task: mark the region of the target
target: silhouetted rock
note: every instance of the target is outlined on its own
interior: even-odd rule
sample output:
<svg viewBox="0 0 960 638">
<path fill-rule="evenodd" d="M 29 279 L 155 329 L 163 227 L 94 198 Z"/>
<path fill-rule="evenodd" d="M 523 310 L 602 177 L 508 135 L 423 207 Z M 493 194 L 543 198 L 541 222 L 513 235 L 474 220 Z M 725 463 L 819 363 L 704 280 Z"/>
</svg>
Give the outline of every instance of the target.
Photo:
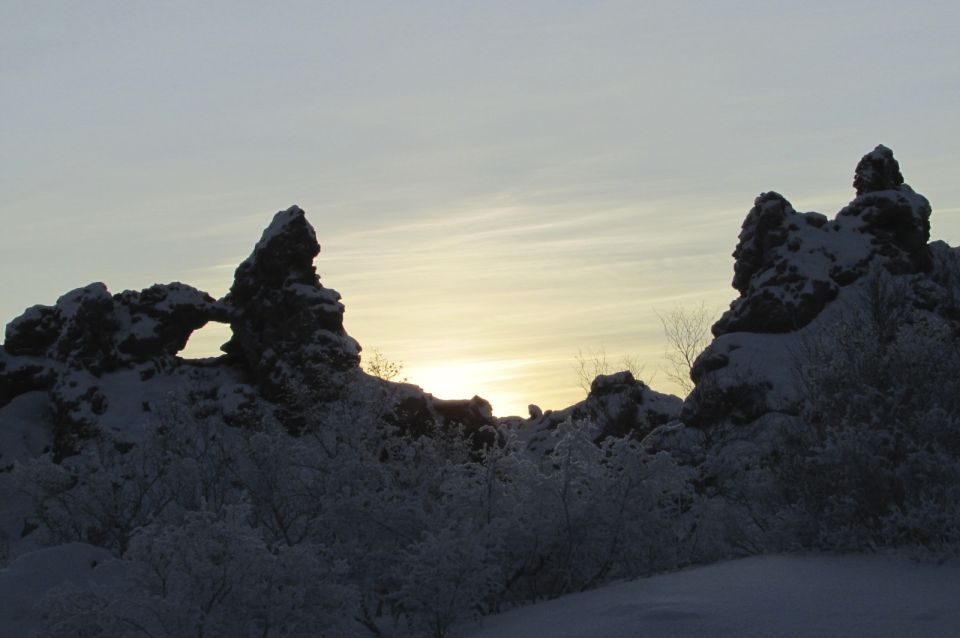
<svg viewBox="0 0 960 638">
<path fill-rule="evenodd" d="M 295 432 L 304 420 L 289 393 L 300 392 L 314 401 L 331 401 L 359 388 L 358 384 L 396 386 L 364 375 L 359 368 L 359 345 L 343 328 L 344 307 L 337 292 L 321 285 L 312 261 L 321 251 L 314 231 L 301 209 L 295 206 L 277 213 L 248 258 L 238 266 L 230 293 L 219 301 L 187 284 L 173 283 L 111 295 L 103 283 L 94 283 L 61 296 L 53 306 L 34 306 L 9 323 L 0 357 L 0 408 L 25 392 L 46 391 L 54 421 L 54 453 L 59 459 L 76 451 L 83 439 L 95 435 L 105 419 L 119 428 L 137 429 L 130 419 L 144 418 L 179 392 L 197 418 L 216 416 L 238 426 L 270 412 Z M 430 434 L 441 428 L 461 427 L 478 447 L 493 441 L 486 427 L 496 425 L 489 403 L 478 397 L 462 401 L 442 401 L 409 384 L 402 393 L 384 392 L 390 398 L 382 405 L 405 433 Z M 222 348 L 228 356 L 190 362 L 177 357 L 193 332 L 209 322 L 229 323 L 234 335 Z"/>
<path fill-rule="evenodd" d="M 704 427 L 726 420 L 745 424 L 770 411 L 796 413 L 796 390 L 790 388 L 787 371 L 796 354 L 783 351 L 786 343 L 797 349 L 795 341 L 777 339 L 774 335 L 799 333 L 817 319 L 846 289 L 857 289 L 869 273 L 883 272 L 893 276 L 914 276 L 906 285 L 916 291 L 916 304 L 945 309 L 951 305 L 948 287 L 924 275 L 933 269 L 934 257 L 929 242 L 930 203 L 906 184 L 891 150 L 880 145 L 858 163 L 854 183 L 859 195 L 830 221 L 818 213 L 797 213 L 786 199 L 774 192 L 760 194 L 744 222 L 736 249 L 733 285 L 740 295 L 712 328 L 716 338 L 696 360 L 690 374 L 696 385 L 685 402 L 682 418 L 689 425 Z"/>
<path fill-rule="evenodd" d="M 50 306 L 36 305 L 26 310 L 23 314 L 12 321 L 6 326 L 5 335 L 4 349 L 9 355 L 46 357 L 53 352 L 48 350 L 59 339 L 62 329 L 62 320 L 55 308 Z"/>
<path fill-rule="evenodd" d="M 295 206 L 276 214 L 252 253 L 236 270 L 234 284 L 223 302 L 229 309 L 233 337 L 224 347 L 225 351 L 253 374 L 268 398 L 279 398 L 292 382 L 322 383 L 331 376 L 358 366 L 360 347 L 343 329 L 344 307 L 337 292 L 321 285 L 312 261 L 321 251 L 314 232 L 300 208 Z"/>
<path fill-rule="evenodd" d="M 598 375 L 591 384 L 591 389 L 584 404 L 584 409 L 595 421 L 601 425 L 600 438 L 630 435 L 641 438 L 654 428 L 675 419 L 680 402 L 676 397 L 654 391 L 644 383 L 634 378 L 631 372 L 623 371 L 608 375 Z"/>
<path fill-rule="evenodd" d="M 889 190 L 897 190 L 905 181 L 900 171 L 898 161 L 894 158 L 892 150 L 883 145 L 878 145 L 874 150 L 864 155 L 859 162 L 855 170 L 853 185 L 858 196 L 869 192 Z"/>
<path fill-rule="evenodd" d="M 873 262 L 879 260 L 890 273 L 905 274 L 928 271 L 932 264 L 928 246 L 930 206 L 926 199 L 906 185 L 891 151 L 885 147 L 879 146 L 859 162 L 854 183 L 859 195 L 830 222 L 820 213 L 798 213 L 784 197 L 774 192 L 760 194 L 744 221 L 734 256 L 735 260 L 733 286 L 741 294 L 712 328 L 715 336 L 736 332 L 781 333 L 800 329 L 814 319 L 837 295 L 840 288 L 852 284 L 869 271 Z"/>
<path fill-rule="evenodd" d="M 786 199 L 773 191 L 759 196 L 743 224 L 739 242 L 733 254 L 735 260 L 733 285 L 742 295 L 713 327 L 714 335 L 739 331 L 764 332 L 786 332 L 805 325 L 836 295 L 838 285 L 829 278 L 829 267 L 835 260 L 825 247 L 817 245 L 816 239 L 819 233 L 827 233 L 819 216 L 798 214 Z M 816 270 L 805 268 L 804 262 L 818 262 Z"/>
<path fill-rule="evenodd" d="M 43 357 L 59 363 L 87 369 L 96 374 L 115 368 L 118 363 L 115 336 L 120 326 L 120 322 L 115 312 L 114 300 L 103 283 L 94 283 L 65 294 L 58 299 L 55 306 L 34 306 L 7 326 L 4 347 L 9 354 Z"/>
<path fill-rule="evenodd" d="M 462 428 L 463 434 L 469 438 L 475 449 L 481 449 L 495 444 L 498 440 L 496 429 L 496 420 L 493 416 L 491 403 L 478 396 L 474 397 L 468 400 L 445 400 L 432 398 L 432 407 L 437 416 L 442 427 L 448 428 Z"/>
<path fill-rule="evenodd" d="M 56 419 L 53 444 L 54 458 L 58 460 L 79 452 L 80 441 L 95 436 L 99 419 L 106 411 L 109 405 L 109 401 L 99 386 L 99 379 L 90 372 L 80 369 L 68 369 L 59 374 L 56 382 L 49 393 L 50 402 Z"/>
<path fill-rule="evenodd" d="M 531 418 L 513 426 L 520 428 L 530 440 L 531 451 L 542 450 L 553 446 L 548 435 L 562 424 L 569 421 L 587 422 L 591 425 L 594 439 L 598 442 L 610 437 L 630 436 L 639 440 L 661 425 L 674 421 L 679 417 L 682 400 L 675 396 L 654 391 L 642 381 L 636 380 L 629 371 L 597 376 L 591 384 L 591 389 L 585 400 L 562 410 L 542 412 L 537 416 L 531 410 Z"/>
<path fill-rule="evenodd" d="M 0 408 L 19 395 L 34 391 L 45 391 L 50 389 L 56 381 L 57 375 L 56 367 L 43 358 L 24 356 L 20 357 L 7 354 L 4 350 L 0 349 Z"/>
<path fill-rule="evenodd" d="M 896 188 L 883 191 L 869 191 L 858 197 L 838 214 L 837 222 L 871 236 L 872 255 L 884 258 L 887 270 L 894 274 L 906 274 L 929 271 L 932 264 L 928 245 L 930 230 L 929 218 L 931 211 L 928 201 L 904 183 Z"/>
<path fill-rule="evenodd" d="M 159 357 L 172 357 L 184 347 L 191 333 L 211 320 L 225 321 L 227 315 L 211 296 L 181 283 L 153 286 L 140 292 L 127 291 L 111 296 L 104 284 L 94 283 L 67 293 L 59 298 L 54 306 L 33 306 L 7 326 L 4 348 L 10 355 L 42 357 L 58 363 L 100 374 L 118 367 Z"/>
<path fill-rule="evenodd" d="M 478 396 L 465 400 L 440 400 L 414 384 L 385 382 L 375 378 L 366 378 L 379 385 L 389 399 L 385 403 L 384 420 L 397 428 L 399 434 L 415 436 L 430 436 L 459 432 L 470 441 L 474 449 L 479 450 L 498 442 L 497 420 L 493 415 L 490 403 Z"/>
<path fill-rule="evenodd" d="M 696 524 L 703 537 L 730 537 L 730 529 L 736 529 L 737 542 L 758 552 L 774 537 L 756 521 L 773 521 L 785 498 L 776 491 L 772 474 L 812 432 L 805 408 L 813 398 L 803 380 L 810 352 L 824 345 L 839 330 L 875 335 L 878 340 L 891 339 L 913 319 L 951 326 L 960 337 L 960 252 L 940 242 L 929 243 L 931 209 L 927 200 L 907 186 L 891 150 L 880 145 L 860 160 L 853 178 L 857 196 L 831 220 L 818 213 L 798 213 L 780 193 L 761 193 L 744 221 L 736 248 L 733 284 L 739 295 L 713 327 L 714 339 L 695 361 L 690 374 L 696 386 L 685 399 L 678 421 L 655 429 L 643 442 L 649 451 L 667 451 L 678 461 L 696 469 L 696 489 L 708 505 Z"/>
<path fill-rule="evenodd" d="M 100 377 L 121 370 L 135 368 L 146 363 L 151 376 L 156 367 L 171 367 L 193 331 L 211 320 L 225 321 L 227 315 L 211 296 L 183 284 L 156 285 L 140 292 L 128 291 L 112 296 L 103 283 L 94 283 L 61 296 L 54 306 L 34 306 L 8 325 L 0 365 L 0 407 L 24 392 L 40 390 L 48 391 L 52 411 L 56 419 L 53 444 L 55 456 L 61 458 L 75 452 L 80 440 L 95 434 L 98 421 L 108 408 L 109 402 L 102 388 Z"/>
<path fill-rule="evenodd" d="M 225 322 L 229 319 L 225 307 L 217 302 L 208 294 L 180 282 L 164 285 L 155 285 L 139 292 L 125 291 L 114 297 L 125 313 L 124 329 L 118 336 L 117 349 L 137 361 L 142 361 L 152 358 L 173 356 L 184 348 L 191 334 L 211 321 Z"/>
</svg>

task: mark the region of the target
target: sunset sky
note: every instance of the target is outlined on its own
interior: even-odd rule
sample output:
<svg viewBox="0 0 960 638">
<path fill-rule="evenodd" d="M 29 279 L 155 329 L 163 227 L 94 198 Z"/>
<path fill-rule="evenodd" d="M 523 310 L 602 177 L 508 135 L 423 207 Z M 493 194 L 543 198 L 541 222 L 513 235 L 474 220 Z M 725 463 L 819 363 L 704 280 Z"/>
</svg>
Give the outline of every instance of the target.
<svg viewBox="0 0 960 638">
<path fill-rule="evenodd" d="M 306 210 L 324 249 L 316 263 L 323 284 L 342 293 L 347 329 L 366 349 L 404 364 L 407 378 L 443 398 L 488 397 L 498 414 L 526 413 L 527 403 L 558 409 L 583 398 L 574 369 L 576 353 L 604 349 L 612 363 L 625 353 L 645 361 L 644 379 L 660 390 L 674 391 L 662 373 L 664 342 L 656 312 L 703 302 L 719 311 L 733 298 L 731 253 L 743 218 L 759 191 L 778 190 L 799 209 L 833 214 L 852 198 L 852 172 L 860 156 L 881 142 L 893 148 L 909 183 L 931 200 L 933 237 L 960 244 L 960 3 L 955 2 L 368 2 L 0 2 L 0 323 L 91 281 L 105 281 L 113 292 L 179 280 L 220 296 L 276 211 L 297 203 Z M 214 354 L 227 333 L 197 334 L 192 352 Z"/>
</svg>

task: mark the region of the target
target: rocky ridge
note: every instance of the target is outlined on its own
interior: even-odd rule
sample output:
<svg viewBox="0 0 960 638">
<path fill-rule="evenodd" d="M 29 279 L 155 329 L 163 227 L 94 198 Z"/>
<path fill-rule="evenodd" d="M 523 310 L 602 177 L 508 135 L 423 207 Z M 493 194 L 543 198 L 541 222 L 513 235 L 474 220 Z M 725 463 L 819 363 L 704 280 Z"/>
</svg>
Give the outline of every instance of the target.
<svg viewBox="0 0 960 638">
<path fill-rule="evenodd" d="M 657 392 L 642 381 L 635 379 L 630 371 L 622 371 L 617 373 L 597 376 L 593 381 L 587 397 L 581 402 L 560 410 L 541 411 L 537 405 L 530 405 L 530 418 L 525 420 L 504 420 L 504 425 L 517 431 L 531 452 L 540 455 L 550 451 L 554 444 L 553 434 L 561 424 L 569 422 L 582 422 L 591 424 L 591 436 L 598 442 L 608 437 L 632 436 L 637 439 L 642 439 L 659 426 L 676 421 L 682 407 L 682 400 L 675 396 Z"/>
<path fill-rule="evenodd" d="M 183 283 L 158 284 L 143 290 L 111 294 L 103 283 L 94 283 L 62 295 L 53 306 L 35 305 L 8 324 L 0 358 L 0 408 L 28 392 L 46 393 L 53 421 L 55 456 L 62 458 L 72 453 L 79 442 L 106 427 L 122 438 L 131 436 L 131 421 L 140 422 L 173 394 L 189 394 L 189 401 L 199 410 L 238 424 L 252 412 L 270 412 L 297 427 L 287 394 L 294 388 L 318 400 L 334 400 L 346 389 L 372 391 L 390 385 L 392 419 L 402 428 L 413 430 L 412 418 L 432 424 L 462 423 L 473 433 L 494 422 L 489 404 L 478 397 L 468 401 L 441 401 L 410 384 L 391 384 L 365 375 L 359 368 L 361 346 L 346 333 L 343 324 L 344 308 L 339 293 L 320 284 L 313 261 L 321 249 L 303 210 L 295 206 L 277 213 L 248 258 L 238 266 L 230 292 L 220 300 Z M 212 321 L 231 325 L 232 337 L 222 348 L 224 355 L 210 360 L 188 361 L 177 356 L 193 332 Z"/>
<path fill-rule="evenodd" d="M 795 353 L 783 351 L 782 347 L 796 339 L 779 339 L 777 335 L 799 335 L 825 328 L 842 308 L 859 305 L 865 283 L 879 273 L 902 281 L 916 307 L 952 319 L 960 316 L 953 290 L 944 280 L 956 259 L 956 251 L 942 242 L 929 243 L 931 206 L 925 197 L 914 192 L 905 182 L 891 150 L 881 145 L 861 158 L 853 176 L 857 197 L 831 220 L 817 212 L 798 213 L 779 193 L 769 192 L 759 195 L 744 222 L 735 251 L 733 286 L 740 294 L 711 329 L 716 338 L 695 362 L 690 376 L 697 386 L 685 402 L 682 419 L 687 425 L 704 426 L 726 419 L 739 423 L 747 423 L 769 412 L 795 412 L 792 382 L 784 373 Z"/>
<path fill-rule="evenodd" d="M 780 193 L 761 193 L 746 216 L 735 251 L 733 286 L 740 294 L 712 328 L 715 338 L 696 360 L 690 375 L 696 386 L 684 401 L 678 420 L 654 430 L 643 440 L 647 449 L 668 451 L 679 462 L 697 468 L 698 488 L 707 505 L 698 522 L 703 538 L 729 538 L 733 528 L 745 552 L 774 546 L 769 528 L 782 501 L 771 490 L 773 474 L 790 447 L 810 435 L 810 424 L 804 420 L 804 401 L 809 400 L 802 373 L 811 345 L 826 343 L 837 330 L 867 331 L 859 322 L 883 324 L 889 333 L 876 338 L 890 338 L 908 322 L 936 325 L 960 335 L 960 250 L 939 241 L 929 242 L 931 206 L 906 184 L 891 150 L 881 145 L 861 158 L 854 175 L 855 198 L 832 219 L 815 212 L 799 213 Z"/>
<path fill-rule="evenodd" d="M 291 388 L 307 388 L 310 398 L 322 401 L 348 395 L 380 396 L 384 419 L 403 432 L 428 435 L 438 427 L 458 425 L 478 446 L 496 440 L 496 431 L 515 430 L 531 451 L 540 455 L 552 447 L 552 433 L 568 420 L 590 422 L 595 440 L 628 435 L 642 441 L 647 450 L 669 452 L 680 464 L 696 469 L 699 490 L 716 506 L 718 526 L 744 509 L 746 521 L 758 501 L 746 486 L 769 485 L 765 474 L 788 440 L 802 432 L 802 390 L 796 375 L 798 349 L 806 339 L 828 331 L 853 308 L 859 307 L 879 276 L 894 279 L 908 306 L 960 328 L 960 256 L 955 248 L 930 240 L 930 203 L 907 185 L 891 150 L 880 145 L 861 159 L 854 172 L 855 198 L 832 219 L 817 212 L 798 212 L 780 193 L 762 192 L 745 218 L 735 251 L 733 286 L 739 295 L 713 327 L 714 339 L 692 366 L 693 391 L 684 400 L 656 392 L 626 372 L 597 377 L 586 400 L 562 410 L 544 412 L 532 405 L 530 419 L 495 419 L 483 398 L 442 402 L 414 385 L 391 383 L 365 375 L 359 368 L 360 346 L 344 331 L 340 294 L 320 284 L 313 262 L 320 250 L 314 230 L 297 206 L 277 213 L 248 258 L 237 268 L 230 292 L 220 300 L 187 285 L 174 283 L 111 295 L 101 282 L 67 293 L 52 306 L 35 306 L 9 324 L 0 357 L 0 408 L 23 394 L 45 393 L 54 425 L 54 450 L 61 457 L 70 454 L 77 442 L 105 427 L 122 428 L 151 411 L 172 391 L 189 392 L 193 404 L 236 425 L 253 413 L 269 412 L 287 421 L 293 432 L 300 426 L 287 394 Z M 177 357 L 192 332 L 209 321 L 229 323 L 233 334 L 221 357 L 199 363 Z"/>
</svg>

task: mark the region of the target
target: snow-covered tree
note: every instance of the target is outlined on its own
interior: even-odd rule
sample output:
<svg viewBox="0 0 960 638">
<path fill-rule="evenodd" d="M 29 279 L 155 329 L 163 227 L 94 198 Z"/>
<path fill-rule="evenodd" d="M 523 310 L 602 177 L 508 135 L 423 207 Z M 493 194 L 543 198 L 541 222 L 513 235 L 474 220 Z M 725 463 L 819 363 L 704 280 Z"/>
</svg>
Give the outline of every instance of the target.
<svg viewBox="0 0 960 638">
<path fill-rule="evenodd" d="M 909 295 L 898 292 L 888 276 L 871 281 L 862 310 L 839 321 L 828 335 L 807 344 L 802 372 L 808 399 L 805 415 L 812 427 L 808 440 L 799 441 L 795 457 L 786 459 L 781 472 L 782 482 L 807 515 L 807 541 L 834 548 L 856 549 L 908 545 L 955 551 L 960 545 L 960 502 L 956 485 L 960 484 L 960 379 L 955 372 L 960 366 L 960 345 L 953 325 L 936 315 L 913 309 L 908 304 Z"/>
</svg>

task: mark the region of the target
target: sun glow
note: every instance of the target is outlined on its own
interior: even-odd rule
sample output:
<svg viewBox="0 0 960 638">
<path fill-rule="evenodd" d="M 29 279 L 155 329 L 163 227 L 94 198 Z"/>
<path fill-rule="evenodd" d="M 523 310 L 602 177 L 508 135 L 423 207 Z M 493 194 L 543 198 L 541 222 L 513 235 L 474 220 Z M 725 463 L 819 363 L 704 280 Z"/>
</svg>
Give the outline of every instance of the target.
<svg viewBox="0 0 960 638">
<path fill-rule="evenodd" d="M 220 346 L 230 340 L 232 333 L 229 325 L 215 322 L 210 322 L 192 333 L 186 345 L 178 354 L 181 358 L 190 359 L 195 359 L 220 356 L 224 353 L 220 350 Z"/>
<path fill-rule="evenodd" d="M 489 377 L 491 370 L 484 363 L 473 362 L 469 363 L 444 363 L 432 366 L 410 369 L 408 373 L 410 382 L 420 385 L 426 391 L 441 399 L 455 399 L 470 398 L 476 394 L 480 394 L 480 388 L 485 377 Z"/>
<path fill-rule="evenodd" d="M 493 360 L 486 361 L 444 362 L 433 365 L 411 366 L 405 370 L 407 380 L 421 387 L 427 392 L 441 399 L 468 399 L 478 395 L 491 403 L 495 414 L 501 415 L 526 413 L 525 404 L 521 395 L 513 390 L 514 380 L 519 368 L 525 367 L 525 363 L 509 361 Z"/>
</svg>

